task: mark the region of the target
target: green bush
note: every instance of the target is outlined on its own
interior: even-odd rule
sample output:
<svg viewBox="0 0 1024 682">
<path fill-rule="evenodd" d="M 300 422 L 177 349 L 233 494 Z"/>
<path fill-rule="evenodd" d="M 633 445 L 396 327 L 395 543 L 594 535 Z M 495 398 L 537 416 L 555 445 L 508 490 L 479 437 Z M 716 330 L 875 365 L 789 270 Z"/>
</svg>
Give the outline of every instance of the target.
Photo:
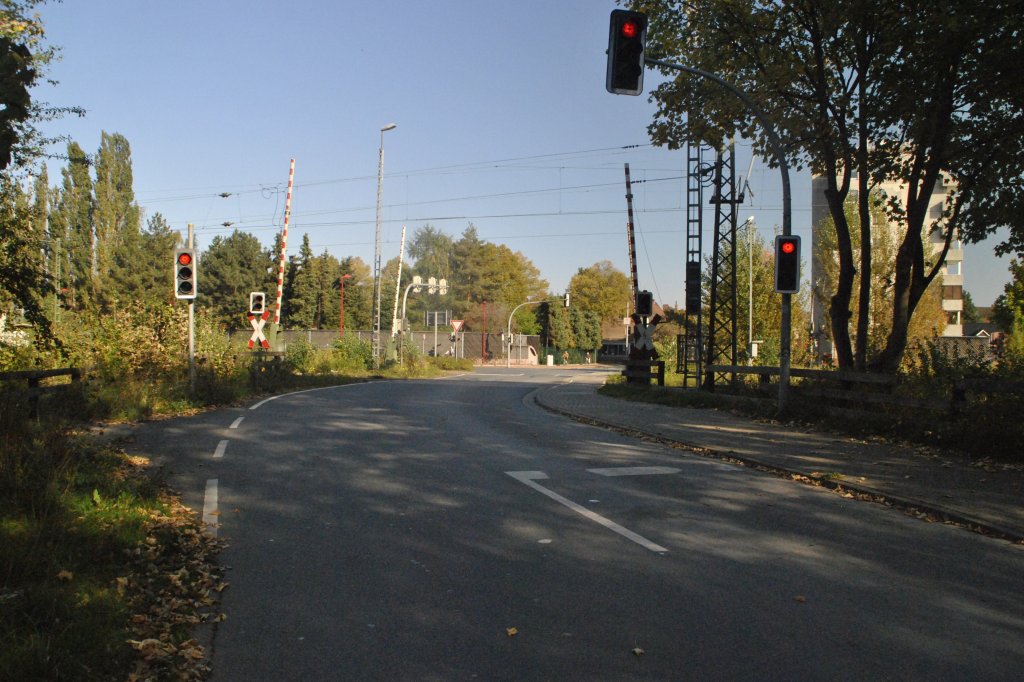
<svg viewBox="0 0 1024 682">
<path fill-rule="evenodd" d="M 295 371 L 304 374 L 313 374 L 314 362 L 316 355 L 316 348 L 309 342 L 304 339 L 288 344 L 285 351 L 285 360 L 288 366 Z"/>
<path fill-rule="evenodd" d="M 332 351 L 334 356 L 333 367 L 336 371 L 365 371 L 373 368 L 373 350 L 370 342 L 361 340 L 356 335 L 346 335 L 332 344 Z"/>
</svg>

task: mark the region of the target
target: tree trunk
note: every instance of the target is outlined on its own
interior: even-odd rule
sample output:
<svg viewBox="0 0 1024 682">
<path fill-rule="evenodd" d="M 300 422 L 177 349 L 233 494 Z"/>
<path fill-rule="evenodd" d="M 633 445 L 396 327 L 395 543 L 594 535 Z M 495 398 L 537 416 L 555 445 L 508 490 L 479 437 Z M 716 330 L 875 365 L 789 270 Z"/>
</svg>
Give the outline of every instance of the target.
<svg viewBox="0 0 1024 682">
<path fill-rule="evenodd" d="M 829 310 L 831 322 L 834 357 L 840 369 L 854 369 L 854 359 L 849 329 L 849 324 L 852 314 L 850 308 L 856 271 L 853 263 L 852 244 L 844 210 L 844 192 L 839 192 L 835 187 L 835 172 L 829 174 L 829 186 L 825 194 L 836 229 L 839 269 L 836 286 L 836 292 L 831 299 Z"/>
</svg>

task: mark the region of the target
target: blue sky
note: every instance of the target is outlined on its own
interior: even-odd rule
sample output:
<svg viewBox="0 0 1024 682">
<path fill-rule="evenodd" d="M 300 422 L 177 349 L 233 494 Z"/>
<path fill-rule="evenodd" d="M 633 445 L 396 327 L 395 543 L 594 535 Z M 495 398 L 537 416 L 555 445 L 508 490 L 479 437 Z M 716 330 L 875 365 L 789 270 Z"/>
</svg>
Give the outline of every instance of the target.
<svg viewBox="0 0 1024 682">
<path fill-rule="evenodd" d="M 281 226 L 290 159 L 296 163 L 288 252 L 295 253 L 305 232 L 315 251 L 373 260 L 379 128 L 391 122 L 398 126 L 385 134 L 383 259 L 396 257 L 403 224 L 410 234 L 427 223 L 456 237 L 472 222 L 484 240 L 505 244 L 529 257 L 557 293 L 578 269 L 606 259 L 628 272 L 623 164 L 629 162 L 633 179 L 648 181 L 634 187 L 640 284 L 668 305 L 683 301 L 685 242 L 684 154 L 650 147 L 646 130 L 656 108 L 644 97 L 613 96 L 604 91 L 608 14 L 616 5 L 592 0 L 446 1 L 434 3 L 388 0 L 364 3 L 299 0 L 289 3 L 244 0 L 154 2 L 71 0 L 41 8 L 50 43 L 62 47 L 63 59 L 50 74 L 61 83 L 38 94 L 53 104 L 85 107 L 86 118 L 60 120 L 48 130 L 68 134 L 91 153 L 99 147 L 101 131 L 122 133 L 131 144 L 137 200 L 149 216 L 159 211 L 176 230 L 194 222 L 200 247 L 236 228 L 250 232 L 268 246 Z M 778 174 L 756 161 L 750 179 L 752 194 L 740 209 L 740 221 L 752 214 L 763 238 L 770 239 L 782 215 Z M 990 305 L 1008 279 L 1007 260 L 994 259 L 991 242 L 968 249 L 964 269 L 966 287 L 978 305 Z M 810 215 L 809 176 L 794 173 L 794 232 L 809 240 Z M 750 155 L 748 147 L 739 144 L 737 172 L 745 175 Z M 647 90 L 658 82 L 657 74 L 647 71 Z"/>
</svg>

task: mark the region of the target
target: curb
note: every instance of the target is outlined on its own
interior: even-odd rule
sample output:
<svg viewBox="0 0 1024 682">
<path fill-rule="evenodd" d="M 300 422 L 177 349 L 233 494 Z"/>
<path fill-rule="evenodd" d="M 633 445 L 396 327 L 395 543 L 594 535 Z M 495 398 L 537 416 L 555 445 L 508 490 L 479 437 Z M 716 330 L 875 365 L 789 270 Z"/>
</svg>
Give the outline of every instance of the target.
<svg viewBox="0 0 1024 682">
<path fill-rule="evenodd" d="M 542 390 L 533 393 L 533 402 L 540 408 L 582 423 L 614 431 L 630 437 L 647 439 L 700 456 L 754 469 L 799 483 L 816 487 L 822 487 L 841 494 L 849 493 L 856 499 L 873 502 L 896 509 L 927 522 L 937 522 L 957 526 L 982 535 L 1024 545 L 1024 534 L 935 504 L 904 496 L 886 493 L 870 487 L 833 480 L 761 461 L 750 457 L 694 445 L 665 436 L 647 432 L 632 426 L 623 426 L 571 411 L 545 403 L 540 396 L 546 391 Z"/>
</svg>

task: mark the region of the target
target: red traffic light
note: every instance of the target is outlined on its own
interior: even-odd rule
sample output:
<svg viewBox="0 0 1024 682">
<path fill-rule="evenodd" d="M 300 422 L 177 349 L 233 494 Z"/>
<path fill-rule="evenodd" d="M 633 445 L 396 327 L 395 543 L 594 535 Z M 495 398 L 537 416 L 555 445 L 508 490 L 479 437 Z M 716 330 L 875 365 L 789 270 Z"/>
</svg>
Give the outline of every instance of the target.
<svg viewBox="0 0 1024 682">
<path fill-rule="evenodd" d="M 785 254 L 793 254 L 796 249 L 796 243 L 793 241 L 785 240 L 780 241 L 780 250 Z"/>
<path fill-rule="evenodd" d="M 192 257 L 191 253 L 187 252 L 183 252 L 178 255 L 177 261 L 179 265 L 186 266 L 190 265 L 192 262 Z"/>
<path fill-rule="evenodd" d="M 637 36 L 639 29 L 637 23 L 631 20 L 627 20 L 622 24 L 621 31 L 622 35 L 631 39 Z"/>
</svg>

